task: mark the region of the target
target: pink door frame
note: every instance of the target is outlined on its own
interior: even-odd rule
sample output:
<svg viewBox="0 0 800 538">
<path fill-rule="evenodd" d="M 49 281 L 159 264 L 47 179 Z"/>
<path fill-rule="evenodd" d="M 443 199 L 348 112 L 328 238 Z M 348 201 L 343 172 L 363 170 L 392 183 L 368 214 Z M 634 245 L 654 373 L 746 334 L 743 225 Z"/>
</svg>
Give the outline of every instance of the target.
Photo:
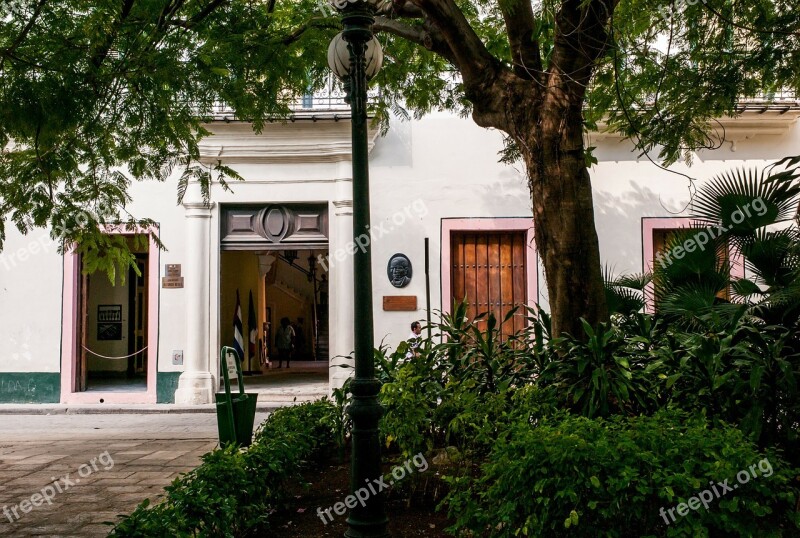
<svg viewBox="0 0 800 538">
<path fill-rule="evenodd" d="M 157 402 L 156 382 L 158 346 L 159 282 L 159 248 L 151 238 L 148 253 L 148 323 L 147 354 L 147 391 L 127 392 L 76 392 L 76 365 L 78 358 L 78 317 L 80 313 L 79 281 L 81 277 L 80 266 L 80 255 L 72 249 L 64 255 L 62 319 L 61 374 L 61 403 L 70 404 L 81 404 L 100 403 L 101 398 L 107 404 L 152 404 Z M 132 232 L 108 228 L 107 233 L 129 234 Z M 154 232 L 157 236 L 159 230 L 144 230 L 138 233 Z"/>
<path fill-rule="evenodd" d="M 689 228 L 698 220 L 690 217 L 642 217 L 643 251 L 643 272 L 652 273 L 655 262 L 653 231 L 660 229 L 668 229 Z M 735 278 L 743 278 L 745 273 L 742 256 L 731 246 L 729 250 L 729 258 L 731 262 L 731 276 Z M 652 281 L 645 286 L 645 313 L 655 313 L 654 296 L 654 285 Z"/>
<path fill-rule="evenodd" d="M 440 245 L 441 244 L 440 268 L 441 272 L 441 290 L 442 313 L 450 313 L 452 309 L 451 298 L 453 292 L 451 278 L 451 232 L 466 232 L 483 231 L 487 232 L 502 231 L 524 231 L 526 235 L 526 270 L 527 274 L 526 287 L 528 306 L 535 307 L 538 300 L 538 282 L 537 259 L 534 238 L 534 226 L 532 218 L 490 218 L 475 217 L 477 218 L 442 218 Z"/>
</svg>

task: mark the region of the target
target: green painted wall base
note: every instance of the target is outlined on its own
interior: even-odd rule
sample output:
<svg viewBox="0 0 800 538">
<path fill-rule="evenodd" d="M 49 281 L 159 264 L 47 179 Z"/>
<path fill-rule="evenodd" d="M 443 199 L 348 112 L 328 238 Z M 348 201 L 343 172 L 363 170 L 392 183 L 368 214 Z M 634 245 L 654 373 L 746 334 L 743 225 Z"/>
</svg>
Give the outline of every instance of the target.
<svg viewBox="0 0 800 538">
<path fill-rule="evenodd" d="M 0 373 L 0 403 L 60 403 L 61 373 L 13 372 L 11 373 Z M 174 403 L 176 389 L 181 372 L 157 372 L 157 403 Z"/>
<path fill-rule="evenodd" d="M 157 372 L 157 403 L 174 403 L 175 399 L 175 392 L 178 387 L 178 380 L 182 372 Z"/>
<path fill-rule="evenodd" d="M 57 372 L 50 373 L 22 372 L 13 372 L 11 373 L 0 373 L 0 403 L 58 403 L 60 400 L 61 374 Z"/>
</svg>

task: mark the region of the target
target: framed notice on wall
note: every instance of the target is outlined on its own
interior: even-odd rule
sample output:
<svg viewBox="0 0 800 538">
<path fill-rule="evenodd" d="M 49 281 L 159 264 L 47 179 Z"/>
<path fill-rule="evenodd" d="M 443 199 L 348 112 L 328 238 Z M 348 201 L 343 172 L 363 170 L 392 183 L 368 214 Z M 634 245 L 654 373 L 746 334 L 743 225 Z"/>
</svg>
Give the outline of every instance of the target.
<svg viewBox="0 0 800 538">
<path fill-rule="evenodd" d="M 122 305 L 98 305 L 97 318 L 97 341 L 110 340 L 122 340 Z"/>
</svg>

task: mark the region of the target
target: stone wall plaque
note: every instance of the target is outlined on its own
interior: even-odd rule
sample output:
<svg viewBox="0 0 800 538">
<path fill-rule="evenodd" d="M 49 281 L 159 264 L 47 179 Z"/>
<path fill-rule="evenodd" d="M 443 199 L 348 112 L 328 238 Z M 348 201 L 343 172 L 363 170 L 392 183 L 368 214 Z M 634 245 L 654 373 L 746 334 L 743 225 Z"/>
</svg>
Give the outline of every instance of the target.
<svg viewBox="0 0 800 538">
<path fill-rule="evenodd" d="M 167 289 L 175 289 L 184 288 L 184 277 L 166 276 L 162 278 L 162 288 Z"/>
<path fill-rule="evenodd" d="M 410 283 L 413 274 L 411 261 L 407 256 L 401 253 L 395 253 L 390 259 L 387 265 L 387 276 L 391 284 L 397 288 L 402 288 L 406 286 Z"/>
<path fill-rule="evenodd" d="M 417 311 L 417 296 L 383 296 L 383 311 Z"/>
</svg>

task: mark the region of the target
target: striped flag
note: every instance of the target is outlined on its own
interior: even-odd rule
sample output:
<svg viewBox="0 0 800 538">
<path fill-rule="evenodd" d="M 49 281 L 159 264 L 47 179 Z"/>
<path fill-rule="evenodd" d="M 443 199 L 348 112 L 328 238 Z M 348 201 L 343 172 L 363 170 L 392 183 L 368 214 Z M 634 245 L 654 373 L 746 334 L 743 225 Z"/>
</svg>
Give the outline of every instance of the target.
<svg viewBox="0 0 800 538">
<path fill-rule="evenodd" d="M 257 320 L 256 311 L 254 305 L 252 290 L 250 290 L 249 295 L 248 331 L 249 333 L 249 357 L 252 357 L 256 355 L 258 331 L 257 326 Z"/>
<path fill-rule="evenodd" d="M 244 360 L 243 339 L 243 333 L 242 314 L 239 294 L 239 290 L 237 288 L 236 295 L 236 302 L 233 322 L 234 332 L 234 338 L 233 347 L 239 355 L 240 360 Z"/>
</svg>

